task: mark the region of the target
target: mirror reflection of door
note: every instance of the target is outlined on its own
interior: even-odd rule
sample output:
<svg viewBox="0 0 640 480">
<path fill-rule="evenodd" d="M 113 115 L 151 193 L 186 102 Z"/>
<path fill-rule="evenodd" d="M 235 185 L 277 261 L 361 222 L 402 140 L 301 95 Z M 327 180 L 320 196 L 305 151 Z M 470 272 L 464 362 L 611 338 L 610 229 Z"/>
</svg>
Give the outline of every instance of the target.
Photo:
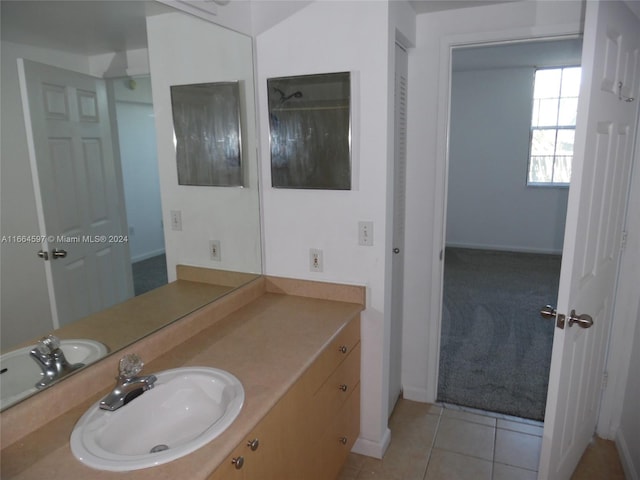
<svg viewBox="0 0 640 480">
<path fill-rule="evenodd" d="M 110 119 L 105 80 L 29 61 L 21 61 L 21 86 L 30 136 L 30 152 L 38 201 L 40 233 L 44 236 L 43 251 L 52 315 L 56 328 L 123 301 L 134 295 L 128 227 L 126 219 L 121 166 L 112 135 L 114 126 Z"/>
<path fill-rule="evenodd" d="M 555 182 L 552 172 L 547 182 L 542 180 L 544 161 L 553 166 L 554 150 L 545 158 L 539 156 L 540 145 L 532 145 L 535 111 L 548 100 L 534 100 L 534 78 L 543 67 L 580 66 L 581 39 L 544 41 L 453 49 L 446 238 L 438 397 L 442 402 L 542 421 L 545 410 L 554 325 L 540 317 L 539 310 L 546 304 L 555 302 L 557 297 L 569 181 Z M 570 160 L 558 150 L 557 159 L 565 167 Z M 555 138 L 563 138 L 573 130 L 563 127 Z"/>
</svg>

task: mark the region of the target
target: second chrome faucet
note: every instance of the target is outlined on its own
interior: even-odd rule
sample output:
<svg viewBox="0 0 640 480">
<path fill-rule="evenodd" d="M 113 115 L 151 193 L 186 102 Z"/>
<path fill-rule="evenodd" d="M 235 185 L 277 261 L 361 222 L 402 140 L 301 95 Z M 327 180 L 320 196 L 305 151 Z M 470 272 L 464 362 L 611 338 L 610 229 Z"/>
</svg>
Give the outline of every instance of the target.
<svg viewBox="0 0 640 480">
<path fill-rule="evenodd" d="M 153 387 L 157 379 L 155 375 L 139 376 L 144 364 L 139 356 L 135 354 L 128 354 L 121 359 L 119 365 L 119 374 L 115 388 L 106 396 L 100 402 L 100 408 L 105 410 L 114 411 L 123 406 Z"/>
<path fill-rule="evenodd" d="M 53 382 L 84 366 L 84 363 L 80 363 L 70 364 L 65 357 L 64 353 L 60 347 L 60 341 L 55 335 L 48 335 L 39 341 L 30 352 L 30 355 L 40 367 L 42 371 L 42 377 L 39 382 L 35 384 L 36 388 L 40 389 L 49 385 Z"/>
</svg>

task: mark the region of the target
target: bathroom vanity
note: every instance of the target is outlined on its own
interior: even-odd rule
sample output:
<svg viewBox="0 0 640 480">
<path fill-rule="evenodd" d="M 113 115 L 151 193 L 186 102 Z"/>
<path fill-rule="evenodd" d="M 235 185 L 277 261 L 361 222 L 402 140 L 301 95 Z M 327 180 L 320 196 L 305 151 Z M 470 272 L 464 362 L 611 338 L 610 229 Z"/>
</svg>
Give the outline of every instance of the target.
<svg viewBox="0 0 640 480">
<path fill-rule="evenodd" d="M 77 461 L 69 448 L 69 437 L 78 418 L 113 387 L 119 359 L 127 353 L 138 353 L 145 361 L 145 374 L 185 366 L 205 366 L 223 369 L 239 378 L 245 390 L 245 402 L 239 415 L 226 431 L 203 447 L 183 457 L 166 464 L 125 473 L 128 479 L 167 479 L 184 478 L 208 480 L 253 479 L 267 480 L 331 479 L 337 476 L 359 432 L 360 410 L 360 313 L 364 307 L 364 288 L 270 277 L 260 277 L 123 350 L 70 377 L 61 384 L 28 399 L 2 413 L 2 457 L 0 474 L 3 479 L 62 478 L 121 479 L 123 473 L 94 470 Z"/>
</svg>

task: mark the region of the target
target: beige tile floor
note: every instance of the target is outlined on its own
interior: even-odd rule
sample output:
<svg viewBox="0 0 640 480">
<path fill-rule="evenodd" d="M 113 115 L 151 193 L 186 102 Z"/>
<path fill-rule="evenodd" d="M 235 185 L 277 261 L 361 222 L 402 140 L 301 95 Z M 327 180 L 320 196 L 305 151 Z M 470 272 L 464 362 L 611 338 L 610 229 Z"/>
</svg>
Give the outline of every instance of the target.
<svg viewBox="0 0 640 480">
<path fill-rule="evenodd" d="M 364 480 L 368 479 L 401 480 L 536 480 L 543 427 L 541 423 L 497 415 L 475 413 L 447 406 L 446 408 L 400 399 L 390 420 L 392 441 L 382 460 L 367 457 L 352 453 L 337 480 Z"/>
</svg>

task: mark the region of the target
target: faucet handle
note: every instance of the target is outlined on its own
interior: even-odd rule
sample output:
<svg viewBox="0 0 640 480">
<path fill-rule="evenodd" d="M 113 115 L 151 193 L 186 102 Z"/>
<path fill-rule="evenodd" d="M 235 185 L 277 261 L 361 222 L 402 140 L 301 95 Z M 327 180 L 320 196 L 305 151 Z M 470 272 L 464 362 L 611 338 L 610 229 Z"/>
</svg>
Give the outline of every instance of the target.
<svg viewBox="0 0 640 480">
<path fill-rule="evenodd" d="M 134 377 L 143 370 L 144 363 L 140 357 L 136 354 L 132 353 L 133 354 L 128 354 L 121 358 L 119 365 L 120 377 L 130 378 Z"/>
<path fill-rule="evenodd" d="M 43 355 L 48 355 L 59 349 L 60 345 L 60 341 L 58 337 L 50 334 L 40 339 L 35 347 L 38 352 Z"/>
</svg>

